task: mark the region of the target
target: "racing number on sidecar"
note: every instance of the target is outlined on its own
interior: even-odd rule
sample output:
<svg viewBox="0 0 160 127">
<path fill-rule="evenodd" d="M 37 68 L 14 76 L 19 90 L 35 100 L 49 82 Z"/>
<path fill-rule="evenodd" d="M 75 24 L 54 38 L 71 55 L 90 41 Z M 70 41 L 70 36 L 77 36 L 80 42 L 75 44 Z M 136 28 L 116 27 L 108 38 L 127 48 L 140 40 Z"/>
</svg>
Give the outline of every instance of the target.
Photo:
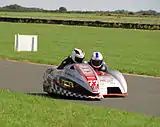
<svg viewBox="0 0 160 127">
<path fill-rule="evenodd" d="M 99 87 L 98 86 L 98 81 L 96 80 L 89 80 L 88 82 L 90 86 L 92 89 L 92 90 L 96 90 L 97 91 Z"/>
<path fill-rule="evenodd" d="M 98 84 L 97 80 L 90 80 L 87 82 L 91 85 L 89 86 L 97 86 Z"/>
<path fill-rule="evenodd" d="M 63 79 L 61 79 L 61 82 L 64 86 L 73 88 L 74 87 L 73 82 L 68 81 Z"/>
</svg>

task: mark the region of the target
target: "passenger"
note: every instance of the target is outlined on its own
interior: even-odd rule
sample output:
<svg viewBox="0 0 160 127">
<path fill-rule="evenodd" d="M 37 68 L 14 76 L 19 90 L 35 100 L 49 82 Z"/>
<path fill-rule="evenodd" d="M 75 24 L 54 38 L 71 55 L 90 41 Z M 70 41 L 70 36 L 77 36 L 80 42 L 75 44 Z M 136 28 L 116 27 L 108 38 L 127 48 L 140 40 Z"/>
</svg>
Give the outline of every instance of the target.
<svg viewBox="0 0 160 127">
<path fill-rule="evenodd" d="M 95 70 L 104 71 L 102 72 L 107 72 L 108 71 L 108 67 L 103 60 L 103 57 L 101 53 L 99 52 L 93 52 L 93 53 L 90 60 L 89 60 L 88 64 Z"/>
</svg>

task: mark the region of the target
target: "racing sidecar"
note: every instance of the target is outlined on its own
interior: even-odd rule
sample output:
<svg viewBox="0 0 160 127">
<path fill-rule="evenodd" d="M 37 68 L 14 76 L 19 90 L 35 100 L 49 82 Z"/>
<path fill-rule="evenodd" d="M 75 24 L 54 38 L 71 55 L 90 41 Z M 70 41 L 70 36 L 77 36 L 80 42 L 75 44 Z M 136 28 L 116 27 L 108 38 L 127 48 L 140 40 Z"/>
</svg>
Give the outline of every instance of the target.
<svg viewBox="0 0 160 127">
<path fill-rule="evenodd" d="M 125 79 L 121 73 L 119 71 L 115 70 L 110 70 L 106 73 L 98 71 L 96 71 L 88 64 L 73 64 L 66 66 L 63 70 L 59 70 L 51 67 L 46 69 L 43 76 L 43 90 L 49 94 L 53 94 L 51 93 L 67 96 L 72 96 L 80 98 L 86 98 L 101 99 L 107 96 L 123 96 L 123 97 L 128 95 L 127 90 L 127 84 Z"/>
</svg>

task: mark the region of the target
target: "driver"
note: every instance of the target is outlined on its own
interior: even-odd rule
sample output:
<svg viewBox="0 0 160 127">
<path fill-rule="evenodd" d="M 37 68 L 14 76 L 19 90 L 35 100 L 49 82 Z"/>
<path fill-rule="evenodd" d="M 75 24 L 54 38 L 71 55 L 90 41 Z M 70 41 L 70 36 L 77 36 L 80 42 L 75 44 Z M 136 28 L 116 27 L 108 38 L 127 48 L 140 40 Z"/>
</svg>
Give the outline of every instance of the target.
<svg viewBox="0 0 160 127">
<path fill-rule="evenodd" d="M 62 69 L 67 65 L 75 63 L 81 63 L 85 62 L 83 61 L 85 57 L 85 52 L 84 54 L 83 50 L 76 48 L 72 51 L 72 54 L 63 60 L 59 66 L 58 65 L 57 69 Z"/>
<path fill-rule="evenodd" d="M 102 72 L 107 72 L 108 71 L 108 67 L 103 60 L 103 57 L 101 53 L 99 52 L 93 52 L 93 53 L 90 60 L 89 60 L 88 64 L 95 70 L 104 71 Z"/>
</svg>

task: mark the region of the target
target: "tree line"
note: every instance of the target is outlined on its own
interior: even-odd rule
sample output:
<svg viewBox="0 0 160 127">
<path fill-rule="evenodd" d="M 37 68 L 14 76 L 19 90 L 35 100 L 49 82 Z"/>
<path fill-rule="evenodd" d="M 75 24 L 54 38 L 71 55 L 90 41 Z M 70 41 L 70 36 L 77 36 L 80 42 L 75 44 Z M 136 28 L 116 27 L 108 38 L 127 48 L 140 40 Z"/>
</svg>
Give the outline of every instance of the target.
<svg viewBox="0 0 160 127">
<path fill-rule="evenodd" d="M 146 24 L 130 23 L 110 22 L 94 21 L 84 21 L 68 20 L 58 20 L 46 19 L 30 18 L 21 18 L 5 17 L 0 17 L 0 22 L 4 22 L 21 23 L 35 23 L 52 24 L 60 24 L 67 25 L 84 26 L 96 27 L 113 28 L 119 28 L 132 29 L 155 30 L 160 30 L 160 24 Z"/>
<path fill-rule="evenodd" d="M 59 7 L 59 9 L 53 10 L 48 10 L 40 8 L 32 7 L 33 8 L 25 7 L 21 6 L 17 4 L 11 4 L 13 5 L 9 5 L 2 7 L 0 7 L 0 12 L 52 12 L 67 13 L 82 13 L 80 14 L 86 13 L 91 14 L 91 13 L 95 14 L 95 13 L 100 15 L 104 15 L 111 16 L 113 14 L 131 15 L 137 15 L 141 16 L 150 15 L 160 15 L 160 12 L 156 12 L 155 10 L 141 10 L 136 12 L 126 11 L 128 10 L 123 10 L 107 11 L 67 11 L 67 8 L 65 7 Z"/>
</svg>

